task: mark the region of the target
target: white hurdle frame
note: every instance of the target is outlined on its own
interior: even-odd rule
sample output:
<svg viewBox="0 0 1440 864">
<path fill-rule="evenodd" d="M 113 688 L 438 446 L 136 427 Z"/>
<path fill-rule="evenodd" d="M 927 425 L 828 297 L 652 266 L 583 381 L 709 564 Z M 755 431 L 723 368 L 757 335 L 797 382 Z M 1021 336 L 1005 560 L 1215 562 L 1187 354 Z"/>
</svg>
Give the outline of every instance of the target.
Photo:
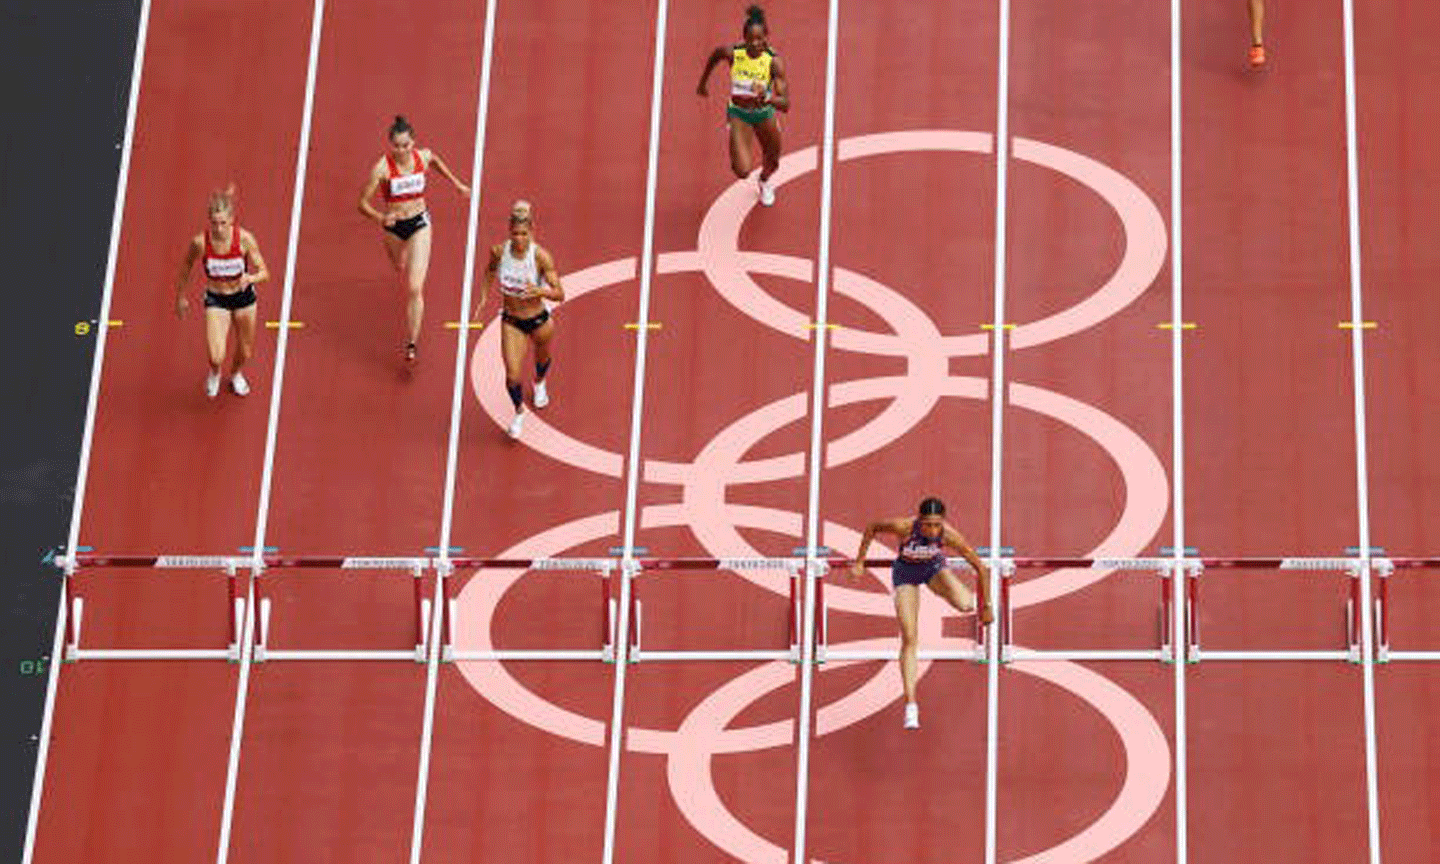
<svg viewBox="0 0 1440 864">
<path fill-rule="evenodd" d="M 285 661 L 410 661 L 422 665 L 427 661 L 432 601 L 423 596 L 423 576 L 433 563 L 430 558 L 396 557 L 346 557 L 339 560 L 339 568 L 343 570 L 373 570 L 408 572 L 413 580 L 415 628 L 415 643 L 412 649 L 274 649 L 269 647 L 272 615 L 272 599 L 262 594 L 263 576 L 257 572 L 254 583 L 257 607 L 259 612 L 252 655 L 254 663 Z M 305 561 L 297 562 L 296 566 L 326 566 Z M 329 564 L 328 559 L 314 559 Z"/>
<path fill-rule="evenodd" d="M 184 569 L 219 570 L 227 582 L 229 642 L 225 648 L 86 648 L 81 647 L 85 601 L 73 584 L 75 556 L 58 556 L 54 562 L 62 570 L 63 588 L 68 611 L 62 662 L 77 662 L 83 660 L 224 660 L 237 663 L 240 659 L 241 634 L 244 626 L 246 599 L 240 595 L 238 580 L 239 567 L 251 564 L 251 558 L 234 556 L 160 555 L 152 558 L 147 566 L 156 569 Z"/>
<path fill-rule="evenodd" d="M 1082 661 L 1141 660 L 1172 662 L 1174 657 L 1174 635 L 1172 631 L 1170 585 L 1176 569 L 1174 558 L 1100 558 L 1083 563 L 1058 560 L 1032 562 L 1031 566 L 1078 566 L 1130 573 L 1149 572 L 1159 576 L 1160 600 L 1157 609 L 1157 631 L 1159 647 L 1151 649 L 1038 649 L 1016 646 L 1014 639 L 1014 610 L 1009 601 L 1010 586 L 1016 571 L 1014 565 L 1001 571 L 1000 578 L 1000 591 L 1003 621 L 1000 633 L 1001 663 L 1028 660 Z M 1198 570 L 1202 566 L 1197 562 L 1185 562 L 1183 568 Z"/>
<path fill-rule="evenodd" d="M 1381 664 L 1397 661 L 1410 661 L 1431 662 L 1440 661 L 1440 650 L 1403 649 L 1397 650 L 1390 646 L 1390 631 L 1388 619 L 1389 605 L 1389 584 L 1398 569 L 1440 569 L 1440 558 L 1389 559 L 1376 557 L 1371 559 L 1373 575 L 1377 577 L 1375 584 L 1373 618 L 1375 625 L 1374 637 L 1376 642 L 1375 662 Z"/>
<path fill-rule="evenodd" d="M 631 640 L 627 654 L 628 662 L 721 661 L 760 662 L 783 661 L 798 664 L 801 656 L 799 630 L 801 611 L 800 577 L 805 565 L 805 558 L 718 558 L 716 570 L 770 570 L 785 571 L 789 581 L 789 646 L 784 649 L 732 649 L 728 650 L 652 649 L 642 650 L 641 635 L 643 631 L 643 604 L 639 596 L 639 584 L 631 583 Z M 676 569 L 672 568 L 645 568 L 642 562 L 641 573 L 648 569 Z"/>
<path fill-rule="evenodd" d="M 442 661 L 595 661 L 614 663 L 617 640 L 617 602 L 614 595 L 612 577 L 621 564 L 618 558 L 557 558 L 509 561 L 454 558 L 450 560 L 448 572 L 442 573 L 442 590 L 445 601 L 442 625 Z M 524 569 L 551 572 L 587 573 L 599 575 L 604 613 L 601 648 L 595 649 L 508 649 L 460 650 L 455 648 L 459 621 L 458 600 L 449 596 L 449 578 L 456 568 Z"/>
<path fill-rule="evenodd" d="M 1317 649 L 1201 649 L 1199 626 L 1200 577 L 1205 567 L 1192 568 L 1188 571 L 1185 595 L 1187 628 L 1186 658 L 1191 664 L 1203 661 L 1341 661 L 1359 664 L 1362 658 L 1359 618 L 1360 579 L 1365 566 L 1361 558 L 1290 557 L 1278 559 L 1232 559 L 1212 562 L 1212 566 L 1234 569 L 1243 567 L 1318 572 L 1343 572 L 1349 580 L 1349 595 L 1345 604 L 1346 648 L 1337 650 Z"/>
<path fill-rule="evenodd" d="M 814 661 L 817 666 L 829 662 L 870 661 L 898 661 L 900 646 L 890 649 L 831 649 L 828 643 L 828 608 L 824 593 L 824 578 L 830 572 L 832 565 L 848 563 L 838 558 L 818 561 L 820 568 L 815 581 L 818 610 L 815 638 Z M 952 660 L 970 660 L 982 664 L 988 659 L 987 644 L 987 627 L 979 622 L 978 616 L 975 620 L 974 649 L 933 649 L 919 648 L 916 658 L 921 661 Z M 1006 572 L 1014 572 L 1014 560 L 1000 559 L 1000 578 L 992 577 L 992 592 L 999 596 L 1000 592 L 995 583 L 1002 581 Z M 992 607 L 998 623 L 1005 614 L 1003 601 L 998 596 L 992 598 Z M 947 559 L 947 566 L 957 568 L 963 567 L 973 572 L 965 558 Z M 866 567 L 885 566 L 889 561 L 866 560 Z"/>
</svg>

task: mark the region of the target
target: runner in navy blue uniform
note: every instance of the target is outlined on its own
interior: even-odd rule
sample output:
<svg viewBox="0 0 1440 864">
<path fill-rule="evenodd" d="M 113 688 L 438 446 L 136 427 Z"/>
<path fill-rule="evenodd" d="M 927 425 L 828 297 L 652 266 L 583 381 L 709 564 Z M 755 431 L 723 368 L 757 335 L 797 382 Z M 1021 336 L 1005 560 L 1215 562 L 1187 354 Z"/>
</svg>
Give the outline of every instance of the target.
<svg viewBox="0 0 1440 864">
<path fill-rule="evenodd" d="M 949 547 L 965 558 L 976 572 L 978 591 L 981 601 L 980 620 L 988 625 L 993 620 L 988 570 L 965 538 L 944 519 L 945 507 L 941 499 L 930 497 L 921 501 L 917 516 L 880 520 L 869 525 L 863 534 L 852 570 L 854 576 L 861 577 L 866 572 L 864 562 L 871 541 L 877 533 L 887 533 L 903 539 L 892 569 L 896 612 L 900 626 L 902 643 L 900 661 L 905 700 L 904 729 L 919 728 L 918 705 L 916 701 L 919 587 L 924 584 L 962 613 L 976 612 L 976 597 L 946 564 L 945 548 Z"/>
</svg>

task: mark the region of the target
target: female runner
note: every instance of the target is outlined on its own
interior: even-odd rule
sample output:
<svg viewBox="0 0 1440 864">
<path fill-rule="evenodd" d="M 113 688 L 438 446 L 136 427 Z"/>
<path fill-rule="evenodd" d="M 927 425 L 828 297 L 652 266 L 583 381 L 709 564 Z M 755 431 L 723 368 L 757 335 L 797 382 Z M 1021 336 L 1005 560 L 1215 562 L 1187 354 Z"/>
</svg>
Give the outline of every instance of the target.
<svg viewBox="0 0 1440 864">
<path fill-rule="evenodd" d="M 251 391 L 241 369 L 253 353 L 256 324 L 256 293 L 253 287 L 269 279 L 268 269 L 253 235 L 235 223 L 235 185 L 230 183 L 223 191 L 212 193 L 208 202 L 208 229 L 193 237 L 187 249 L 176 284 L 176 312 L 182 320 L 191 304 L 185 292 L 195 260 L 201 260 L 205 281 L 204 305 L 209 372 L 205 384 L 205 394 L 211 398 L 217 396 L 221 382 L 221 371 L 227 352 L 227 338 L 232 329 L 236 334 L 236 347 L 230 371 L 230 387 L 238 396 L 245 396 Z"/>
<path fill-rule="evenodd" d="M 506 388 L 516 413 L 507 431 L 513 439 L 521 436 L 524 418 L 522 368 L 528 348 L 533 345 L 535 355 L 533 406 L 539 410 L 549 404 L 546 377 L 552 362 L 549 346 L 556 328 L 545 302 L 561 303 L 565 296 L 552 256 L 533 240 L 533 211 L 528 203 L 522 201 L 513 206 L 509 220 L 509 240 L 493 247 L 473 320 L 482 320 L 491 283 L 498 281 L 502 301 L 500 343 L 506 374 Z"/>
<path fill-rule="evenodd" d="M 784 65 L 768 42 L 768 27 L 763 10 L 758 6 L 749 6 L 742 30 L 742 42 L 731 47 L 717 47 L 708 58 L 697 89 L 698 95 L 708 96 L 708 79 L 715 66 L 722 62 L 729 62 L 731 78 L 730 101 L 727 105 L 731 166 L 737 178 L 746 178 L 752 169 L 754 144 L 758 141 L 761 150 L 762 164 L 758 179 L 760 202 L 766 206 L 774 205 L 775 189 L 768 181 L 778 168 L 781 149 L 781 133 L 776 110 L 789 112 L 790 101 Z"/>
<path fill-rule="evenodd" d="M 383 238 L 387 254 L 400 277 L 407 297 L 406 312 L 408 340 L 403 351 L 406 361 L 415 361 L 424 310 L 423 290 L 430 260 L 431 244 L 430 221 L 424 198 L 428 171 L 432 167 L 448 180 L 464 198 L 469 196 L 470 188 L 459 180 L 434 150 L 416 147 L 413 128 L 403 116 L 397 115 L 388 132 L 390 150 L 375 163 L 360 197 L 359 208 L 362 213 L 378 223 L 386 232 Z M 385 203 L 385 210 L 377 210 L 370 202 L 378 188 Z"/>
<path fill-rule="evenodd" d="M 946 565 L 945 546 L 962 555 L 976 572 L 978 592 L 981 600 L 980 620 L 987 625 L 993 620 L 987 568 L 963 536 L 944 519 L 945 507 L 941 499 L 929 497 L 921 501 L 917 516 L 879 520 L 869 525 L 863 534 L 852 570 L 853 576 L 860 577 L 865 573 L 864 558 L 875 533 L 888 533 L 904 539 L 892 567 L 896 609 L 901 631 L 902 645 L 900 656 L 902 679 L 906 703 L 903 724 L 906 729 L 919 729 L 918 705 L 916 701 L 919 587 L 924 584 L 962 614 L 976 611 L 975 596 Z"/>
</svg>

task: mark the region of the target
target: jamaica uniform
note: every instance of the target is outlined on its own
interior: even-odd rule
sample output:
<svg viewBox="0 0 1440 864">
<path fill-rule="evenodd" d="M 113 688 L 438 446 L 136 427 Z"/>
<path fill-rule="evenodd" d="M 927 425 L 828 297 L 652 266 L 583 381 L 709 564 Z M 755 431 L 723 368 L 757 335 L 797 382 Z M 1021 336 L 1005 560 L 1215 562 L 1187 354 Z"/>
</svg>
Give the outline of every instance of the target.
<svg viewBox="0 0 1440 864">
<path fill-rule="evenodd" d="M 763 98 L 771 93 L 772 69 L 775 53 L 769 47 L 757 57 L 750 57 L 743 43 L 733 47 L 731 62 L 731 102 L 727 107 L 727 114 L 751 124 L 756 125 L 775 116 L 775 106 L 767 104 L 752 108 L 742 107 L 733 101 L 738 98 L 747 99 Z M 757 82 L 763 86 L 763 91 L 757 95 L 754 86 Z"/>
</svg>

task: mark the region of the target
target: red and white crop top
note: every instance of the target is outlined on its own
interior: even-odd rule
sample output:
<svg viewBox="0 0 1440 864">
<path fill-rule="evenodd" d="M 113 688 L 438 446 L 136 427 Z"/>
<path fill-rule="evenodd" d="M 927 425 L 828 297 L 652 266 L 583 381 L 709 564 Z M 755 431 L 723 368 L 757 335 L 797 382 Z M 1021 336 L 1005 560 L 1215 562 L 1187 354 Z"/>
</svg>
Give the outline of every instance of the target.
<svg viewBox="0 0 1440 864">
<path fill-rule="evenodd" d="M 388 171 L 387 181 L 382 190 L 383 197 L 390 202 L 413 200 L 423 197 L 426 183 L 426 166 L 418 148 L 414 153 L 414 170 L 410 173 L 402 173 L 392 154 L 385 154 Z"/>
<path fill-rule="evenodd" d="M 241 232 L 238 225 L 232 227 L 232 242 L 228 251 L 222 252 L 215 249 L 211 241 L 211 236 L 208 230 L 204 232 L 204 251 L 203 266 L 206 277 L 213 281 L 233 281 L 240 278 L 246 271 L 246 259 L 240 243 Z"/>
</svg>

